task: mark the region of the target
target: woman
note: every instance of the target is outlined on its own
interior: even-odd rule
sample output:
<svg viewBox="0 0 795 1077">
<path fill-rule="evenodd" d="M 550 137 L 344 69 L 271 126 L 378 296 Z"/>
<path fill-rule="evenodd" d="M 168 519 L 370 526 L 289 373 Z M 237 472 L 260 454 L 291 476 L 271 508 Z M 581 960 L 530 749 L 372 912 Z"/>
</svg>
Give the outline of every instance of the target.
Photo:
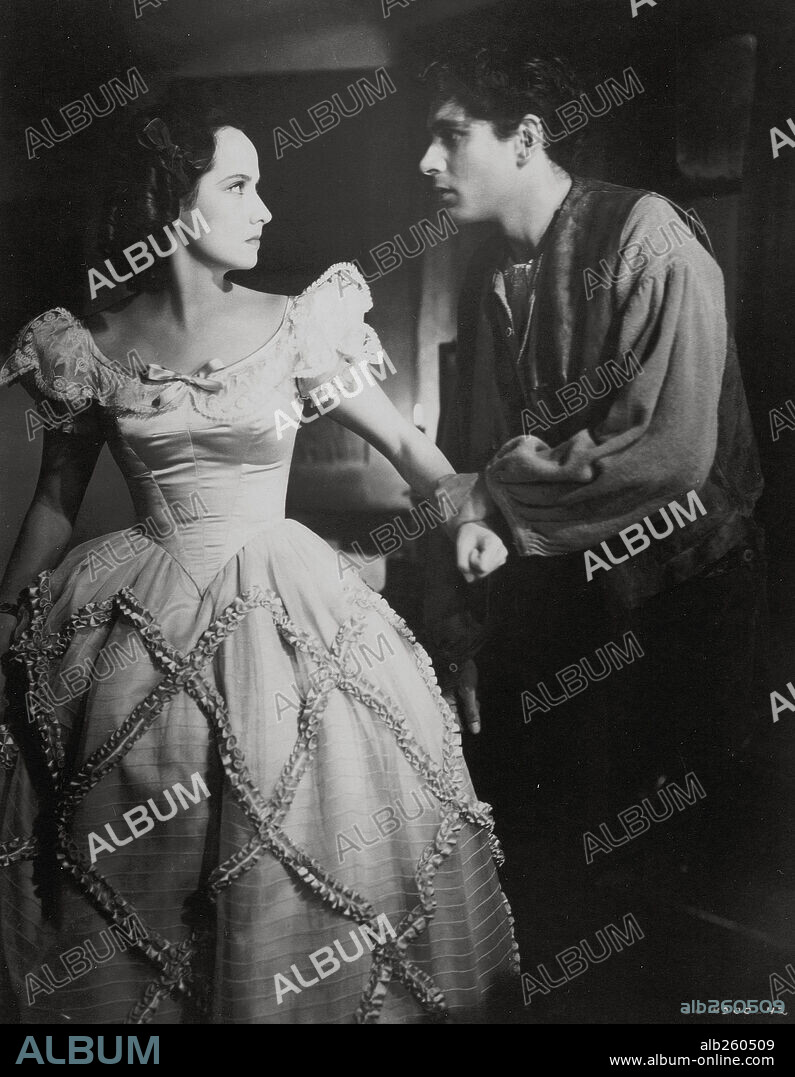
<svg viewBox="0 0 795 1077">
<path fill-rule="evenodd" d="M 478 1010 L 486 990 L 517 967 L 512 921 L 494 871 L 490 811 L 473 796 L 450 711 L 442 701 L 427 657 L 389 605 L 358 580 L 341 584 L 333 551 L 283 512 L 295 430 L 275 420 L 333 378 L 339 392 L 331 416 L 384 452 L 417 493 L 426 497 L 452 468 L 438 450 L 400 417 L 361 363 L 383 361 L 378 339 L 362 318 L 371 305 L 366 286 L 353 266 L 335 267 L 299 296 L 265 295 L 226 281 L 225 273 L 255 266 L 261 231 L 272 217 L 257 193 L 258 155 L 246 135 L 217 114 L 164 112 L 145 126 L 107 206 L 100 236 L 107 258 L 91 289 L 125 278 L 133 294 L 85 324 L 65 309 L 50 310 L 24 327 L 0 383 L 20 379 L 49 418 L 39 484 L 0 589 L 2 637 L 11 699 L 25 698 L 27 714 L 10 705 L 0 747 L 6 780 L 2 821 L 3 953 L 22 1021 L 413 1022 Z M 83 544 L 58 561 L 105 439 L 129 486 L 139 524 Z M 486 575 L 505 560 L 503 543 L 484 525 L 470 520 L 457 528 L 457 563 L 468 578 Z"/>
</svg>

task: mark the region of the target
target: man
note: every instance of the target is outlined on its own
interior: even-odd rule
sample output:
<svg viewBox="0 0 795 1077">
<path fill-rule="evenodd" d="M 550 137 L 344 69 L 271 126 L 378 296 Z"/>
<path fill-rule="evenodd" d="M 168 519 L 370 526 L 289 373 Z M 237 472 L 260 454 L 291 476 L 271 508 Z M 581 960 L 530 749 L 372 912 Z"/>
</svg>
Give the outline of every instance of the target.
<svg viewBox="0 0 795 1077">
<path fill-rule="evenodd" d="M 456 224 L 491 222 L 495 235 L 477 250 L 460 299 L 456 391 L 441 420 L 439 444 L 460 473 L 440 485 L 461 507 L 454 523 L 491 516 L 513 553 L 488 585 L 459 584 L 443 568 L 449 549 L 433 560 L 427 588 L 428 635 L 440 675 L 452 674 L 472 738 L 464 742 L 478 795 L 494 804 L 498 832 L 507 842 L 528 840 L 573 873 L 584 867 L 583 835 L 595 834 L 588 869 L 638 833 L 615 831 L 615 815 L 689 774 L 689 798 L 698 802 L 697 784 L 716 808 L 732 787 L 730 767 L 752 730 L 752 679 L 762 611 L 762 542 L 751 513 L 763 486 L 736 353 L 727 332 L 722 272 L 671 204 L 655 194 L 582 178 L 570 171 L 578 133 L 562 137 L 555 110 L 578 98 L 571 74 L 561 60 L 512 59 L 504 50 L 485 50 L 432 66 L 431 143 L 420 165 Z M 609 842 L 599 824 L 614 821 Z"/>
</svg>

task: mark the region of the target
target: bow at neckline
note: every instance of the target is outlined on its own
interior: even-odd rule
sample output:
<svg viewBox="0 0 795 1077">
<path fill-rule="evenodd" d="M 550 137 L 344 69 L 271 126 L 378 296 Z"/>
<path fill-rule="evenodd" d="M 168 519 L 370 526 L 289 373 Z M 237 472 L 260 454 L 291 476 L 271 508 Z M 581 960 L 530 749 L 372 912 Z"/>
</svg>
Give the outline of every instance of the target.
<svg viewBox="0 0 795 1077">
<path fill-rule="evenodd" d="M 216 392 L 224 388 L 223 382 L 206 376 L 197 372 L 191 375 L 173 371 L 156 364 L 148 364 L 144 376 L 147 381 L 158 383 L 177 381 L 203 389 L 210 392 Z M 214 359 L 202 365 L 198 370 L 221 370 L 225 368 L 224 364 L 218 359 Z"/>
</svg>

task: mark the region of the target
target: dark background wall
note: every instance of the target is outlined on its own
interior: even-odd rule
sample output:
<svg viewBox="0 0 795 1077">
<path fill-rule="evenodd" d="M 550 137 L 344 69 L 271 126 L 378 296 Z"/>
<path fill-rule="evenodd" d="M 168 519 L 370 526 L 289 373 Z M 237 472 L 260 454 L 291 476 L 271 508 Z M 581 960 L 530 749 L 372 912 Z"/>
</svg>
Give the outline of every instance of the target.
<svg viewBox="0 0 795 1077">
<path fill-rule="evenodd" d="M 773 557 L 771 598 L 780 632 L 792 627 L 795 430 L 772 441 L 768 413 L 795 397 L 790 326 L 795 261 L 795 148 L 771 156 L 770 127 L 787 128 L 793 108 L 793 14 L 791 0 L 660 0 L 632 17 L 630 0 L 524 0 L 499 4 L 485 0 L 416 0 L 384 17 L 381 0 L 165 0 L 135 13 L 135 0 L 63 0 L 57 5 L 29 3 L 6 10 L 2 70 L 3 116 L 0 136 L 0 258 L 4 298 L 0 331 L 5 342 L 26 319 L 55 304 L 82 312 L 85 295 L 85 222 L 97 196 L 99 165 L 120 110 L 29 160 L 25 151 L 25 127 L 49 117 L 60 131 L 59 108 L 136 66 L 154 96 L 172 79 L 209 87 L 240 113 L 259 150 L 265 197 L 274 215 L 252 286 L 279 291 L 298 291 L 332 263 L 358 257 L 367 266 L 369 250 L 434 214 L 416 165 L 424 148 L 424 100 L 412 76 L 452 39 L 524 39 L 529 48 L 550 44 L 573 60 L 588 90 L 632 66 L 645 92 L 590 124 L 591 148 L 582 170 L 614 182 L 655 189 L 702 216 L 726 277 L 730 317 L 735 328 L 768 483 L 762 507 Z M 422 402 L 433 430 L 437 403 L 436 347 L 452 337 L 455 288 L 473 239 L 463 233 L 375 282 L 372 320 L 399 370 L 386 389 L 407 417 Z M 302 431 L 292 493 L 294 505 L 329 513 L 328 533 L 335 528 L 332 511 L 389 515 L 405 501 L 405 490 L 373 453 L 329 422 Z M 23 391 L 0 393 L 0 460 L 5 478 L 0 562 L 4 562 L 35 483 L 40 445 L 25 438 Z M 277 161 L 272 130 L 296 117 L 307 127 L 307 108 L 386 66 L 398 91 Z M 113 463 L 104 456 L 81 515 L 74 541 L 130 523 L 130 505 Z"/>
</svg>

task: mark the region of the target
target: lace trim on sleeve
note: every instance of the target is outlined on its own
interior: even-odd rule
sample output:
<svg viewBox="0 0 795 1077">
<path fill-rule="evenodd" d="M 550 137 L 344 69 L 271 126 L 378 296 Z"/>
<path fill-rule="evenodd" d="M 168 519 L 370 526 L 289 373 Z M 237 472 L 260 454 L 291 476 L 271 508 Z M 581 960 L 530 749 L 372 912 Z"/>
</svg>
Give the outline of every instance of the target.
<svg viewBox="0 0 795 1077">
<path fill-rule="evenodd" d="M 372 367 L 380 381 L 385 377 L 384 362 L 388 363 L 376 333 L 363 319 L 372 306 L 372 298 L 368 287 L 357 267 L 351 263 L 339 263 L 329 269 L 298 297 L 293 309 L 290 333 L 295 351 L 294 374 L 300 398 L 310 399 L 312 392 L 325 383 L 339 383 L 340 388 L 352 393 L 360 389 L 359 376 L 354 368 L 358 366 L 368 381 L 373 382 L 370 373 L 362 368 Z"/>
<path fill-rule="evenodd" d="M 33 398 L 41 396 L 64 403 L 83 404 L 98 398 L 95 364 L 78 325 L 71 314 L 63 308 L 54 308 L 31 320 L 18 334 L 14 347 L 0 371 L 0 386 L 10 385 L 19 379 Z"/>
</svg>

